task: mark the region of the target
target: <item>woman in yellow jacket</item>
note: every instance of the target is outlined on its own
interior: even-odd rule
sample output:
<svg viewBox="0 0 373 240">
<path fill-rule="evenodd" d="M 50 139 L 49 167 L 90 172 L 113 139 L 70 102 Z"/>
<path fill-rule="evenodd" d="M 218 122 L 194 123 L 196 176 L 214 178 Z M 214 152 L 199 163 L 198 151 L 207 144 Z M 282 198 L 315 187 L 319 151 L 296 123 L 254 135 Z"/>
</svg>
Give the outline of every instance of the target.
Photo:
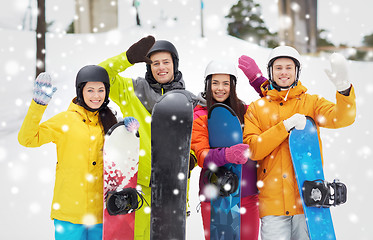
<svg viewBox="0 0 373 240">
<path fill-rule="evenodd" d="M 343 56 L 339 54 L 332 54 L 331 59 L 332 71 L 327 72 L 328 77 L 335 85 L 337 90 L 336 97 L 336 103 L 331 102 L 317 95 L 306 94 L 307 89 L 298 80 L 301 65 L 299 53 L 294 48 L 286 46 L 281 46 L 272 50 L 269 60 L 268 67 L 269 80 L 261 85 L 264 97 L 250 104 L 245 117 L 244 142 L 250 146 L 252 160 L 258 161 L 257 177 L 259 182 L 259 211 L 261 219 L 261 239 L 265 240 L 272 239 L 309 239 L 299 193 L 290 155 L 288 140 L 289 132 L 292 128 L 303 129 L 306 123 L 306 116 L 312 117 L 315 121 L 319 132 L 319 127 L 336 128 L 348 126 L 354 122 L 356 114 L 356 109 L 354 88 L 348 80 L 347 63 Z"/>
<path fill-rule="evenodd" d="M 110 84 L 108 74 L 104 68 L 94 65 L 89 65 L 82 68 L 78 73 L 76 79 L 76 89 L 77 97 L 73 99 L 67 111 L 62 112 L 39 125 L 44 112 L 56 89 L 51 82 L 51 77 L 46 73 L 39 74 L 34 83 L 33 99 L 18 135 L 18 140 L 21 145 L 28 147 L 37 147 L 50 142 L 56 143 L 57 149 L 57 155 L 56 174 L 53 199 L 50 218 L 54 220 L 55 228 L 55 240 L 75 239 L 84 239 L 95 240 L 102 239 L 103 203 L 103 150 L 104 135 L 117 121 L 115 116 L 107 106 Z"/>
</svg>

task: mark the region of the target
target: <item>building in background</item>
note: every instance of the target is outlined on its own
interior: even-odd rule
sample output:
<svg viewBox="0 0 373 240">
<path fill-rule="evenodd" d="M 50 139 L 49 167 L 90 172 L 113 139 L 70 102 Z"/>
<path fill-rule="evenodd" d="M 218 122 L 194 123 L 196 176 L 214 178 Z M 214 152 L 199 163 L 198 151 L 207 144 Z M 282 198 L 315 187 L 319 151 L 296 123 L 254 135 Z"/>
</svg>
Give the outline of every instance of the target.
<svg viewBox="0 0 373 240">
<path fill-rule="evenodd" d="M 279 15 L 280 25 L 278 35 L 279 41 L 291 46 L 295 47 L 299 52 L 304 53 L 313 53 L 317 51 L 317 34 L 318 36 L 317 27 L 317 0 L 279 0 L 278 3 L 279 11 Z"/>
<path fill-rule="evenodd" d="M 88 33 L 105 32 L 114 29 L 118 28 L 118 0 L 75 0 L 75 8 L 74 31 L 76 33 Z"/>
</svg>

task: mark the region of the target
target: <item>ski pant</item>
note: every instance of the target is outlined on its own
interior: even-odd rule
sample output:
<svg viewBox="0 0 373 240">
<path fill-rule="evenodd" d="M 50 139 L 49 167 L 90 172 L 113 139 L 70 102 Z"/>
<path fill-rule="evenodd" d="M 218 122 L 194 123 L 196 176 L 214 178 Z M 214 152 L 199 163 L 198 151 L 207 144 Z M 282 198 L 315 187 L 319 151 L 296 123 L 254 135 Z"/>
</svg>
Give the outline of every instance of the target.
<svg viewBox="0 0 373 240">
<path fill-rule="evenodd" d="M 102 240 L 102 236 L 103 224 L 98 224 L 90 226 L 88 226 L 81 224 L 75 224 L 70 222 L 54 219 L 55 233 L 55 240 Z"/>
<path fill-rule="evenodd" d="M 257 240 L 259 233 L 259 218 L 258 199 L 258 195 L 251 195 L 245 197 L 241 199 L 241 208 L 245 208 L 246 212 L 241 214 L 241 218 L 240 225 L 241 223 L 240 234 L 240 240 Z M 206 240 L 210 240 L 210 226 L 211 206 L 211 202 L 201 202 L 201 210 L 204 230 L 205 238 Z"/>
<path fill-rule="evenodd" d="M 261 218 L 261 239 L 264 240 L 309 240 L 308 232 L 304 213 L 299 215 L 289 216 L 272 216 L 274 215 L 266 216 Z"/>
<path fill-rule="evenodd" d="M 135 211 L 135 234 L 134 232 L 135 239 L 147 240 L 150 239 L 150 221 L 151 193 L 151 188 L 143 185 L 140 185 L 143 193 L 144 201 L 143 206 L 139 209 Z M 147 204 L 148 202 L 149 206 Z"/>
</svg>

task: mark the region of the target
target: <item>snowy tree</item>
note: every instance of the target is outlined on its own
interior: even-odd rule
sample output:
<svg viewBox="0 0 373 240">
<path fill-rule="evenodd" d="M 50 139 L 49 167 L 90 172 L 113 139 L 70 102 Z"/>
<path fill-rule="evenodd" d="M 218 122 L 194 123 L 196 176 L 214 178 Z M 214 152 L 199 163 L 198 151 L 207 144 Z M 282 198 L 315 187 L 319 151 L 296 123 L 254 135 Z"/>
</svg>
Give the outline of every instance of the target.
<svg viewBox="0 0 373 240">
<path fill-rule="evenodd" d="M 270 33 L 263 20 L 261 14 L 261 8 L 260 4 L 256 3 L 252 0 L 239 0 L 236 4 L 231 7 L 229 14 L 225 17 L 229 19 L 228 30 L 228 34 L 236 37 L 263 45 L 267 46 L 270 45 L 276 45 L 276 43 L 273 43 L 274 34 Z M 271 40 L 272 44 L 266 43 L 264 42 Z"/>
<path fill-rule="evenodd" d="M 363 39 L 363 43 L 366 47 L 367 46 L 373 47 L 373 32 L 372 34 L 364 36 Z"/>
<path fill-rule="evenodd" d="M 324 29 L 320 29 L 318 30 L 317 43 L 317 47 L 334 47 L 335 45 L 331 42 L 329 41 L 325 35 L 329 33 L 329 31 Z"/>
<path fill-rule="evenodd" d="M 372 51 L 373 43 L 373 32 L 372 34 L 364 36 L 363 39 L 363 45 L 369 48 L 370 49 L 366 49 L 366 52 L 364 56 L 364 60 L 369 61 L 373 61 L 373 49 Z"/>
</svg>

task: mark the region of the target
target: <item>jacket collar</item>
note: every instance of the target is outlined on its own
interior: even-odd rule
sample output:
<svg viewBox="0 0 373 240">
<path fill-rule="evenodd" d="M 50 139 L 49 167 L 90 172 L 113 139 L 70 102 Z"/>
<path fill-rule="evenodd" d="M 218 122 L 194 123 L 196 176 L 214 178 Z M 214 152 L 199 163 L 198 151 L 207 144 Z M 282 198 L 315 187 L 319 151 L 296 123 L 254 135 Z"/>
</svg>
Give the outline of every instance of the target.
<svg viewBox="0 0 373 240">
<path fill-rule="evenodd" d="M 99 117 L 98 111 L 92 112 L 87 110 L 83 107 L 77 104 L 76 103 L 76 98 L 74 98 L 71 102 L 68 108 L 68 112 L 69 111 L 77 112 L 80 116 L 81 115 L 84 121 L 87 122 L 97 122 L 99 121 L 98 117 Z"/>
<path fill-rule="evenodd" d="M 161 94 L 163 94 L 171 90 L 180 89 L 185 89 L 185 85 L 181 72 L 178 72 L 178 73 L 172 81 L 168 83 L 162 84 L 159 83 L 155 81 L 150 81 L 147 79 L 146 79 L 151 87 L 153 89 L 157 92 Z"/>
<path fill-rule="evenodd" d="M 183 79 L 180 74 L 180 78 L 179 79 L 175 79 L 168 83 L 163 84 L 157 83 L 159 82 L 153 83 L 149 83 L 151 88 L 155 89 L 153 90 L 161 94 L 163 94 L 171 90 L 180 89 L 185 89 L 185 84 Z"/>
<path fill-rule="evenodd" d="M 299 80 L 297 86 L 292 87 L 287 90 L 281 91 L 279 91 L 275 89 L 269 89 L 269 82 L 267 79 L 267 81 L 263 83 L 261 87 L 264 97 L 266 97 L 272 100 L 277 101 L 286 101 L 290 99 L 297 98 L 298 98 L 307 91 L 307 89 Z"/>
</svg>

